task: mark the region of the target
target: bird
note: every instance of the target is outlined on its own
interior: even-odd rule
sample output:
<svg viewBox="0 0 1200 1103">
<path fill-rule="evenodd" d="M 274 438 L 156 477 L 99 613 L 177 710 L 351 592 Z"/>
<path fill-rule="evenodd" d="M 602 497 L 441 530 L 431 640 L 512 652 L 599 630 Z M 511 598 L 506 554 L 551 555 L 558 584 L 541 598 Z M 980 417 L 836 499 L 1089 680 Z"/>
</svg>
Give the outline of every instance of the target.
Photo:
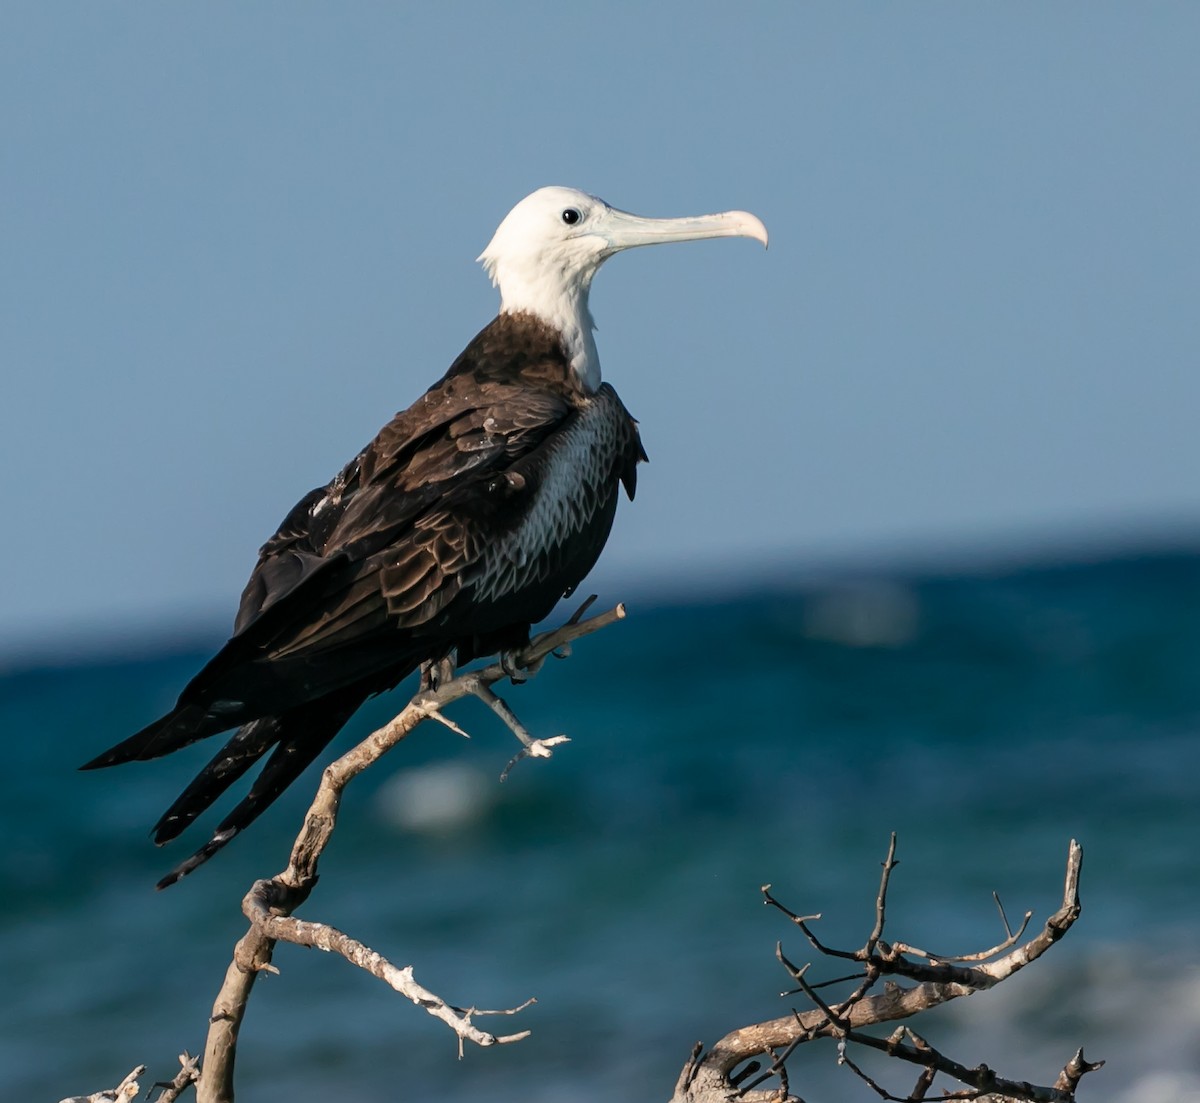
<svg viewBox="0 0 1200 1103">
<path fill-rule="evenodd" d="M 592 570 L 609 536 L 621 488 L 633 500 L 639 462 L 647 459 L 636 422 L 601 373 L 588 297 L 593 278 L 607 258 L 636 246 L 736 236 L 768 243 L 766 227 L 744 210 L 668 219 L 637 217 L 578 189 L 555 186 L 536 190 L 513 206 L 478 259 L 500 294 L 500 312 L 470 342 L 438 382 L 392 420 L 329 483 L 303 496 L 262 547 L 241 597 L 230 639 L 184 687 L 172 711 L 89 761 L 84 770 L 154 759 L 232 729 L 234 733 L 160 818 L 151 833 L 158 846 L 174 840 L 260 760 L 266 760 L 247 793 L 219 824 L 209 840 L 159 882 L 162 889 L 195 870 L 246 828 L 317 758 L 365 699 L 394 687 L 417 668 L 511 652 L 528 643 L 530 630 Z"/>
</svg>

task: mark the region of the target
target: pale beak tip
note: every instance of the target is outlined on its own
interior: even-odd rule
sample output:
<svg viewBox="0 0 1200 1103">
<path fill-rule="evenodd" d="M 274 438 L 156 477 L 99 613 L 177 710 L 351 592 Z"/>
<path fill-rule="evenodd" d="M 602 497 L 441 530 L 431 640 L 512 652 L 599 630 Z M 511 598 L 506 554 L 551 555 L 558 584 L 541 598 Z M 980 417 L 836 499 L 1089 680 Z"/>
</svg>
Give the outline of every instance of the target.
<svg viewBox="0 0 1200 1103">
<path fill-rule="evenodd" d="M 769 237 L 767 229 L 762 221 L 748 212 L 740 211 L 735 213 L 741 226 L 743 236 L 759 241 L 766 250 L 769 246 Z"/>
</svg>

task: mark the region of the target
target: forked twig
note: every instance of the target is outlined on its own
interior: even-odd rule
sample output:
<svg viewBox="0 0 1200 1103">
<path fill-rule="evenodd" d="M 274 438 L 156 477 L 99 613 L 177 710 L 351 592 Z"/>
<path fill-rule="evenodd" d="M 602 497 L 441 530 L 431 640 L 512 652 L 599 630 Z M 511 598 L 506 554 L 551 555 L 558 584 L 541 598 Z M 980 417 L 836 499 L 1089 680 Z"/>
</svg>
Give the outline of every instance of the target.
<svg viewBox="0 0 1200 1103">
<path fill-rule="evenodd" d="M 141 1090 L 137 1079 L 144 1074 L 147 1068 L 143 1065 L 139 1065 L 132 1070 L 115 1088 L 83 1096 L 70 1097 L 62 1100 L 61 1103 L 128 1103 L 136 1097 Z"/>
<path fill-rule="evenodd" d="M 885 1100 L 924 1101 L 938 1072 L 956 1078 L 965 1088 L 941 1093 L 940 1099 L 1018 1099 L 1038 1103 L 1072 1103 L 1079 1078 L 1100 1065 L 1085 1062 L 1081 1052 L 1069 1062 L 1054 1085 L 1046 1087 L 1001 1077 L 983 1065 L 973 1069 L 944 1056 L 905 1026 L 883 1041 L 863 1032 L 863 1027 L 910 1017 L 952 999 L 995 986 L 1038 958 L 1068 931 L 1080 914 L 1079 890 L 1082 850 L 1074 840 L 1069 847 L 1061 905 L 1034 937 L 1020 943 L 1028 921 L 1014 934 L 1005 921 L 1006 939 L 990 951 L 945 960 L 885 939 L 887 892 L 896 861 L 893 835 L 881 877 L 872 929 L 863 947 L 850 952 L 825 946 L 810 927 L 820 916 L 797 914 L 772 896 L 768 885 L 763 887 L 764 902 L 789 917 L 823 958 L 858 961 L 862 972 L 838 978 L 839 982 L 859 982 L 847 999 L 829 1002 L 819 990 L 833 982 L 812 983 L 808 978 L 809 965 L 797 966 L 777 946 L 777 956 L 797 988 L 812 1005 L 811 1009 L 732 1031 L 701 1056 L 694 1053 L 678 1083 L 672 1103 L 723 1103 L 734 1098 L 750 1103 L 777 1103 L 791 1099 L 785 1080 L 787 1058 L 800 1045 L 823 1037 L 837 1040 L 840 1060 Z M 919 1079 L 908 1096 L 896 1096 L 865 1074 L 852 1057 L 850 1047 L 859 1045 L 884 1051 L 890 1056 L 923 1066 Z M 772 1056 L 771 1065 L 756 1076 L 744 1063 L 765 1053 Z M 883 976 L 899 977 L 914 984 L 889 983 L 880 993 L 872 990 Z M 781 1077 L 777 1090 L 755 1090 L 773 1076 Z"/>
</svg>

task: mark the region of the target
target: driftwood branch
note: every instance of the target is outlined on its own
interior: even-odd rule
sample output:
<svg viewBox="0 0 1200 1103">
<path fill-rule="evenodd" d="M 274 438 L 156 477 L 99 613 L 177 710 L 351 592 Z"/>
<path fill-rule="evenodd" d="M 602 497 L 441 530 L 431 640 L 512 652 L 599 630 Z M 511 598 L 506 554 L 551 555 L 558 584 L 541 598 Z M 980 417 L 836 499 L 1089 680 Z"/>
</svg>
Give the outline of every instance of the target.
<svg viewBox="0 0 1200 1103">
<path fill-rule="evenodd" d="M 254 925 L 272 939 L 339 954 L 348 961 L 381 980 L 433 1016 L 448 1024 L 458 1036 L 461 1056 L 463 1040 L 482 1046 L 510 1043 L 525 1038 L 529 1031 L 498 1037 L 478 1029 L 471 1024 L 471 1015 L 509 1015 L 517 1013 L 536 1001 L 528 1000 L 517 1008 L 500 1011 L 453 1008 L 414 980 L 412 966 L 398 968 L 381 955 L 335 928 L 325 924 L 307 921 L 274 911 L 270 901 L 281 896 L 276 881 L 258 881 L 243 901 L 243 910 Z"/>
<path fill-rule="evenodd" d="M 1014 934 L 1000 910 L 1007 937 L 987 952 L 945 957 L 885 938 L 887 896 L 891 874 L 896 864 L 894 835 L 883 868 L 872 930 L 862 948 L 843 951 L 824 945 L 811 927 L 820 915 L 800 915 L 788 909 L 763 888 L 764 902 L 786 915 L 822 957 L 855 962 L 858 972 L 816 985 L 808 979 L 809 965 L 796 967 L 777 946 L 777 957 L 812 1008 L 733 1031 L 706 1052 L 697 1044 L 676 1083 L 672 1103 L 784 1103 L 789 1099 L 785 1063 L 798 1046 L 822 1038 L 836 1041 L 839 1059 L 882 1099 L 918 1101 L 929 1099 L 936 1076 L 945 1074 L 964 1087 L 939 1093 L 937 1098 L 991 1101 L 1020 1100 L 1030 1103 L 1073 1103 L 1081 1076 L 1103 1064 L 1085 1062 L 1081 1050 L 1067 1064 L 1053 1086 L 1044 1087 L 1002 1077 L 983 1065 L 971 1069 L 943 1055 L 905 1026 L 884 1040 L 864 1033 L 866 1027 L 912 1016 L 953 999 L 996 986 L 1039 957 L 1065 935 L 1080 914 L 1079 885 L 1083 849 L 1074 841 L 1070 843 L 1062 902 L 1036 935 L 1020 943 L 1030 916 Z M 916 1087 L 905 1096 L 893 1095 L 865 1073 L 853 1059 L 854 1046 L 875 1049 L 922 1068 Z M 852 991 L 841 1000 L 827 1000 L 818 989 L 857 981 Z M 770 1056 L 766 1069 L 751 1059 Z M 778 1086 L 759 1089 L 774 1077 Z M 886 977 L 883 991 L 875 991 Z"/>
<path fill-rule="evenodd" d="M 128 1103 L 140 1093 L 138 1078 L 144 1074 L 147 1069 L 143 1064 L 134 1068 L 115 1088 L 95 1093 L 85 1096 L 77 1096 L 64 1099 L 59 1103 Z"/>
<path fill-rule="evenodd" d="M 344 787 L 427 720 L 437 720 L 462 735 L 461 729 L 441 713 L 444 708 L 465 696 L 478 696 L 497 712 L 522 743 L 522 749 L 504 771 L 504 777 L 522 757 L 548 757 L 565 736 L 537 741 L 490 688 L 507 677 L 520 683 L 538 672 L 550 653 L 568 653 L 571 642 L 610 625 L 626 615 L 622 605 L 583 621 L 580 617 L 595 598 L 590 599 L 562 628 L 538 636 L 525 648 L 483 668 L 434 684 L 431 677 L 399 714 L 325 769 L 317 792 L 292 849 L 287 868 L 273 878 L 256 882 L 242 903 L 251 926 L 238 942 L 214 1006 L 197 1086 L 197 1103 L 233 1103 L 233 1077 L 238 1035 L 252 988 L 260 972 L 275 971 L 271 961 L 276 942 L 283 941 L 336 953 L 390 985 L 396 991 L 448 1025 L 457 1037 L 460 1055 L 465 1041 L 484 1046 L 510 1043 L 528 1036 L 528 1031 L 499 1036 L 479 1029 L 471 1020 L 479 1015 L 513 1015 L 533 1001 L 500 1012 L 454 1007 L 416 982 L 411 967 L 398 967 L 362 943 L 326 924 L 299 920 L 292 914 L 308 897 L 317 881 L 319 858 L 333 835 Z"/>
<path fill-rule="evenodd" d="M 147 1071 L 144 1065 L 133 1069 L 116 1088 L 84 1096 L 77 1096 L 62 1100 L 61 1103 L 128 1103 L 137 1098 L 141 1090 L 138 1080 Z M 155 1083 L 150 1090 L 160 1089 L 160 1093 L 154 1103 L 174 1103 L 185 1090 L 195 1082 L 199 1074 L 198 1058 L 190 1056 L 186 1051 L 179 1055 L 180 1070 L 171 1082 Z"/>
</svg>

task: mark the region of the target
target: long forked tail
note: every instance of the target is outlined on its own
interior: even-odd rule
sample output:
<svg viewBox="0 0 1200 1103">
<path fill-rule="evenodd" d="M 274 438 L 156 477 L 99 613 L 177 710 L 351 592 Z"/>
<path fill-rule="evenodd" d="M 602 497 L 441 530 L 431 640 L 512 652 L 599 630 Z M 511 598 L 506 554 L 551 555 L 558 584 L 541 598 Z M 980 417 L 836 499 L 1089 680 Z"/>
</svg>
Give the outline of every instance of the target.
<svg viewBox="0 0 1200 1103">
<path fill-rule="evenodd" d="M 235 726 L 240 721 L 235 717 L 223 717 L 198 704 L 180 703 L 169 713 L 81 766 L 81 770 L 92 770 L 139 760 L 144 761 L 160 757 Z"/>
<path fill-rule="evenodd" d="M 243 726 L 190 784 L 156 824 L 153 838 L 159 846 L 175 838 L 256 762 L 275 747 L 245 798 L 222 820 L 210 840 L 158 882 L 158 889 L 168 887 L 203 864 L 250 824 L 277 799 L 330 742 L 368 694 L 352 687 L 276 716 L 260 718 Z"/>
</svg>

